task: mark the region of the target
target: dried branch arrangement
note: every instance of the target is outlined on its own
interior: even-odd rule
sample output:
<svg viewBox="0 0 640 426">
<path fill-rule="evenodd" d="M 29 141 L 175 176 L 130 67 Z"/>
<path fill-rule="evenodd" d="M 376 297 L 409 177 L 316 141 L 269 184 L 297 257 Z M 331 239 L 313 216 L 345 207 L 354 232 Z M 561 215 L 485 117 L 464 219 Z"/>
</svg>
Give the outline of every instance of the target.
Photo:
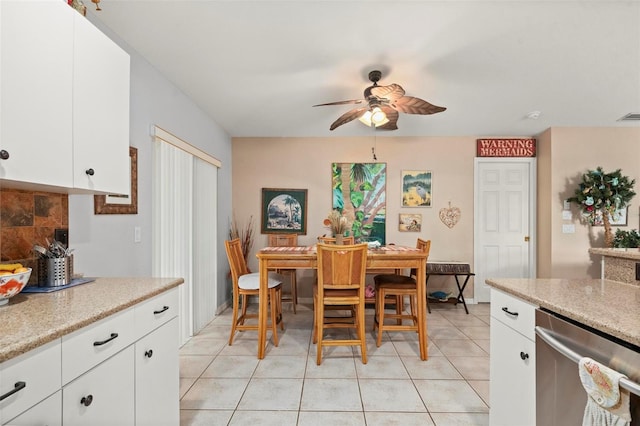
<svg viewBox="0 0 640 426">
<path fill-rule="evenodd" d="M 246 261 L 248 258 L 249 253 L 254 243 L 254 220 L 253 215 L 250 216 L 248 221 L 245 226 L 241 226 L 238 221 L 234 213 L 231 224 L 229 234 L 229 238 L 234 239 L 238 238 L 240 239 L 243 255 Z"/>
</svg>

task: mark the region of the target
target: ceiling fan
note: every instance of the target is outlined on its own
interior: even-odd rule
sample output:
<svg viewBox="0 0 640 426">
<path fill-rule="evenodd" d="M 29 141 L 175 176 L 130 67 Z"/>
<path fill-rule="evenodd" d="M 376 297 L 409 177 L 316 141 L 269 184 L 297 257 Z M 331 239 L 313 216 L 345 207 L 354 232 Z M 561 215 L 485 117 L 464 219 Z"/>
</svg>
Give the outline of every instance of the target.
<svg viewBox="0 0 640 426">
<path fill-rule="evenodd" d="M 366 125 L 383 130 L 396 130 L 399 112 L 414 114 L 427 115 L 445 111 L 446 107 L 435 106 L 419 98 L 405 95 L 404 89 L 399 84 L 392 84 L 388 86 L 377 86 L 382 73 L 376 69 L 368 73 L 368 78 L 373 84 L 364 90 L 364 99 L 349 100 L 320 104 L 314 106 L 342 105 L 347 104 L 365 104 L 367 105 L 355 108 L 342 115 L 330 125 L 330 131 L 357 118 Z"/>
</svg>

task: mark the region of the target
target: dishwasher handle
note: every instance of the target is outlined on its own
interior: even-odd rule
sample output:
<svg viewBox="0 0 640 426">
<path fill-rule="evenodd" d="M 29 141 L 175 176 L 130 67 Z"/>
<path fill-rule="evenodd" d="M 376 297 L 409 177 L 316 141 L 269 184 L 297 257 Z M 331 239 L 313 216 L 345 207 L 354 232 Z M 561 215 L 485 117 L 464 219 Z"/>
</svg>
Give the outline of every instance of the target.
<svg viewBox="0 0 640 426">
<path fill-rule="evenodd" d="M 535 334 L 539 337 L 551 347 L 564 356 L 577 364 L 583 356 L 582 356 L 555 338 L 550 330 L 539 326 L 535 326 Z M 628 378 L 622 377 L 619 381 L 619 385 L 623 388 L 639 396 L 640 396 L 640 384 L 630 380 Z"/>
</svg>

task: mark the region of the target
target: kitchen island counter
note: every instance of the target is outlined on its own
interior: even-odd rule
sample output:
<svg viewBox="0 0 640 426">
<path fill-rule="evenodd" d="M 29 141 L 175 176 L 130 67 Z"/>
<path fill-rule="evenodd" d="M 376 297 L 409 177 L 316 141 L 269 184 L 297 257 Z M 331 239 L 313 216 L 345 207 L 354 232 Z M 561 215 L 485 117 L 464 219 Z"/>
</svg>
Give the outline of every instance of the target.
<svg viewBox="0 0 640 426">
<path fill-rule="evenodd" d="M 3 330 L 0 334 L 0 363 L 13 358 L 111 315 L 126 309 L 175 287 L 184 282 L 183 278 L 154 278 L 130 277 L 128 278 L 99 278 L 92 282 L 50 293 L 21 293 L 10 299 L 8 304 L 0 308 L 0 326 Z"/>
<path fill-rule="evenodd" d="M 497 278 L 485 280 L 489 286 L 513 295 L 534 304 L 621 339 L 640 347 L 640 286 L 602 279 L 519 279 Z"/>
</svg>

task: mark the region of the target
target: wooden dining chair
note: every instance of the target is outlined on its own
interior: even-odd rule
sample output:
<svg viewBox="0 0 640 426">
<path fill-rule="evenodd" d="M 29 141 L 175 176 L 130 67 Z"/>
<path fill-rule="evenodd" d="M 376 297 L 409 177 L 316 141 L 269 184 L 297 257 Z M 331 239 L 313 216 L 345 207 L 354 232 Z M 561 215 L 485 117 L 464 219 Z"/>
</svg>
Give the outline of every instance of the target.
<svg viewBox="0 0 640 426">
<path fill-rule="evenodd" d="M 314 325 L 313 340 L 317 345 L 317 365 L 321 365 L 323 346 L 360 346 L 363 365 L 367 362 L 365 326 L 364 322 L 365 314 L 365 274 L 367 258 L 367 244 L 347 245 L 325 244 L 317 244 L 318 281 L 314 286 Z M 353 339 L 330 339 L 326 337 L 324 331 L 333 328 L 348 328 L 355 329 L 357 338 Z M 325 318 L 325 311 L 327 307 L 355 310 L 355 315 L 350 317 L 332 318 Z"/>
<path fill-rule="evenodd" d="M 233 314 L 229 341 L 229 345 L 232 345 L 236 331 L 249 330 L 258 330 L 258 324 L 245 324 L 246 319 L 258 319 L 258 314 L 247 314 L 248 296 L 259 296 L 260 277 L 259 273 L 250 273 L 246 264 L 239 239 L 225 241 L 225 247 L 231 270 L 233 293 Z M 282 277 L 274 272 L 269 272 L 268 283 L 268 293 L 270 312 L 270 322 L 269 326 L 272 330 L 274 345 L 278 347 L 277 323 L 284 331 L 284 324 L 282 320 L 282 309 L 281 305 L 282 289 Z M 239 316 L 240 304 L 241 298 L 241 311 Z"/>
<path fill-rule="evenodd" d="M 334 237 L 327 237 L 323 236 L 318 238 L 318 242 L 319 241 L 324 244 L 336 244 L 336 238 Z M 343 245 L 351 245 L 355 244 L 355 240 L 354 236 L 346 236 L 344 237 L 343 238 Z"/>
<path fill-rule="evenodd" d="M 292 302 L 293 313 L 296 314 L 296 306 L 298 302 L 297 293 L 297 269 L 277 269 L 275 272 L 289 277 L 290 285 L 290 292 L 287 296 L 283 291 L 282 302 Z M 273 247 L 290 246 L 297 246 L 297 234 L 270 234 L 268 240 L 268 246 Z"/>
<path fill-rule="evenodd" d="M 382 335 L 385 330 L 406 331 L 413 331 L 418 332 L 418 321 L 420 320 L 417 315 L 417 283 L 415 278 L 417 271 L 412 269 L 409 276 L 397 274 L 383 274 L 374 276 L 375 290 L 375 312 L 373 326 L 373 330 L 378 330 L 376 344 L 378 348 L 381 345 Z M 425 240 L 418 238 L 416 247 L 428 255 L 430 250 L 431 240 Z M 396 313 L 385 313 L 385 305 L 395 298 Z M 409 295 L 410 305 L 410 313 L 404 313 L 404 297 Z M 396 319 L 396 324 L 385 324 L 385 319 Z M 402 320 L 409 320 L 411 324 L 404 324 Z"/>
</svg>

